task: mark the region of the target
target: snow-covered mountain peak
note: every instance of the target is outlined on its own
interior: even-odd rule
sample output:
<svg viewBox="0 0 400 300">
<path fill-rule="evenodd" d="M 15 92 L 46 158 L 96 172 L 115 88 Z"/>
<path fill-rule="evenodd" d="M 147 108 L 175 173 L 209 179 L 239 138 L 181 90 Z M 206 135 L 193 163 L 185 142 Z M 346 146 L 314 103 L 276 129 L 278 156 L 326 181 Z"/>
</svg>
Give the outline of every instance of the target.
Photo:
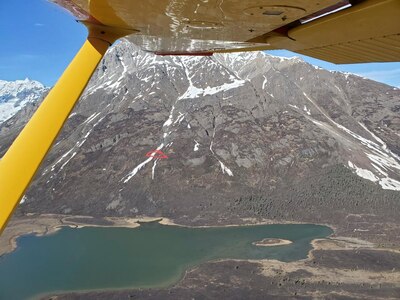
<svg viewBox="0 0 400 300">
<path fill-rule="evenodd" d="M 28 103 L 32 103 L 35 102 L 42 97 L 44 93 L 48 91 L 49 88 L 44 86 L 43 84 L 37 81 L 27 78 L 23 80 L 10 81 L 0 80 L 0 124 L 7 120 L 13 116 Z"/>
<path fill-rule="evenodd" d="M 30 78 L 25 78 L 24 80 L 20 80 L 10 81 L 0 80 L 0 92 L 1 94 L 8 93 L 14 95 L 16 95 L 19 91 L 24 90 L 37 90 L 46 89 L 46 87 L 41 83 L 37 81 L 29 79 Z"/>
</svg>

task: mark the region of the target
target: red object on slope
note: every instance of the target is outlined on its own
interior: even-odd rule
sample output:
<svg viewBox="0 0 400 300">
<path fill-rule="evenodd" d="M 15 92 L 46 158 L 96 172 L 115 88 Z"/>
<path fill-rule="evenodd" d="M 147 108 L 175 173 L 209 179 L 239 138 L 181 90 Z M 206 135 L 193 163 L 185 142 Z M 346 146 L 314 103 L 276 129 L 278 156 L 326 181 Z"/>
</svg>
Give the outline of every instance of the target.
<svg viewBox="0 0 400 300">
<path fill-rule="evenodd" d="M 146 153 L 146 157 L 151 157 L 159 159 L 167 159 L 168 157 L 167 155 L 160 150 L 153 150 Z"/>
</svg>

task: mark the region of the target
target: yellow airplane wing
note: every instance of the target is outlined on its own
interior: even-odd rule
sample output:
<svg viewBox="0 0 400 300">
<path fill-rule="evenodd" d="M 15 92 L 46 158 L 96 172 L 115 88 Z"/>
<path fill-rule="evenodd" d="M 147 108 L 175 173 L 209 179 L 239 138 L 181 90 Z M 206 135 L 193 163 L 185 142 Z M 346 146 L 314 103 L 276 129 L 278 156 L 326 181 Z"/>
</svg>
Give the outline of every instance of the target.
<svg viewBox="0 0 400 300">
<path fill-rule="evenodd" d="M 335 63 L 346 63 L 400 61 L 400 0 L 53 0 L 53 2 L 65 8 L 87 27 L 89 31 L 88 39 L 32 118 L 0 161 L 0 233 L 3 231 L 10 217 L 81 94 L 100 60 L 108 48 L 116 39 L 125 36 L 145 50 L 164 55 L 176 54 L 207 55 L 216 52 L 286 49 Z"/>
<path fill-rule="evenodd" d="M 400 0 L 223 0 L 66 0 L 55 0 L 56 3 L 66 8 L 87 23 L 96 23 L 115 28 L 134 30 L 135 34 L 129 35 L 128 38 L 143 49 L 160 54 L 192 54 L 249 50 L 263 50 L 286 49 L 335 63 L 350 63 L 396 61 L 400 61 Z"/>
</svg>

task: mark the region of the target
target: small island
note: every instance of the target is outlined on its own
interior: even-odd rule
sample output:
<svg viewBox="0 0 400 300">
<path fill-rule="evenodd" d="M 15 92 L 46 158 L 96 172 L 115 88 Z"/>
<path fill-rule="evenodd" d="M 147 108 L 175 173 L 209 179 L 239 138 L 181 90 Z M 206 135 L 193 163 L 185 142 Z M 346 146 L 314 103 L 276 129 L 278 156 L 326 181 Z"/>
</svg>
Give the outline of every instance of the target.
<svg viewBox="0 0 400 300">
<path fill-rule="evenodd" d="M 267 238 L 260 241 L 253 242 L 253 245 L 258 246 L 263 246 L 267 247 L 272 246 L 280 246 L 292 244 L 292 241 L 288 240 L 273 238 Z"/>
</svg>

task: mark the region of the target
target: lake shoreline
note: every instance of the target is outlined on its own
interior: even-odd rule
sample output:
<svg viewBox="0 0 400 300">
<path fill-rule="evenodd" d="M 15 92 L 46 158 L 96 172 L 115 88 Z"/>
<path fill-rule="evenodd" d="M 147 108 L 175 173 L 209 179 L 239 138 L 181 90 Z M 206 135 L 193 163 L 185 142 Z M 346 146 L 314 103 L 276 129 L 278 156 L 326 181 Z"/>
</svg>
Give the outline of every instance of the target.
<svg viewBox="0 0 400 300">
<path fill-rule="evenodd" d="M 50 235 L 55 233 L 63 227 L 79 228 L 86 227 L 112 227 L 135 228 L 139 227 L 141 223 L 156 222 L 163 225 L 170 226 L 176 226 L 190 228 L 228 227 L 242 226 L 290 224 L 309 224 L 325 226 L 331 228 L 333 232 L 331 236 L 335 234 L 335 229 L 332 225 L 295 222 L 287 221 L 287 222 L 267 220 L 243 219 L 241 224 L 207 225 L 191 225 L 177 224 L 171 219 L 163 217 L 154 217 L 142 216 L 133 218 L 119 217 L 112 217 L 96 218 L 89 216 L 74 216 L 50 214 L 45 214 L 41 215 L 29 215 L 22 217 L 12 219 L 0 237 L 0 257 L 6 254 L 14 251 L 17 247 L 17 239 L 24 235 L 34 234 L 38 236 Z M 286 245 L 286 243 L 281 245 Z"/>
<path fill-rule="evenodd" d="M 169 218 L 163 217 L 159 217 L 139 216 L 134 218 L 118 217 L 105 217 L 97 218 L 89 216 L 76 216 L 52 214 L 46 214 L 36 215 L 30 214 L 23 217 L 19 217 L 12 219 L 0 237 L 0 257 L 17 249 L 17 239 L 24 235 L 34 234 L 38 236 L 50 235 L 55 233 L 63 227 L 79 228 L 88 227 L 112 227 L 135 228 L 141 226 L 141 223 L 156 222 L 163 225 L 191 228 L 228 227 L 263 225 L 309 224 L 329 227 L 334 232 L 325 239 L 315 239 L 311 241 L 311 249 L 308 256 L 312 257 L 312 250 L 330 250 L 347 249 L 357 247 L 396 252 L 399 251 L 395 248 L 377 248 L 375 244 L 371 242 L 356 238 L 336 236 L 337 228 L 330 224 L 287 221 L 261 220 L 253 218 L 248 218 L 242 219 L 234 224 L 189 225 L 185 224 L 180 224 Z M 290 244 L 292 241 L 279 241 L 279 244 L 265 245 L 257 245 L 260 246 L 278 246 Z M 323 243 L 324 247 L 319 246 Z"/>
<path fill-rule="evenodd" d="M 273 259 L 217 259 L 185 270 L 178 282 L 166 287 L 130 288 L 66 291 L 53 292 L 49 294 L 43 294 L 36 296 L 41 299 L 46 299 L 54 295 L 61 296 L 60 299 L 67 299 L 71 296 L 85 295 L 93 299 L 106 299 L 110 295 L 129 295 L 130 291 L 143 296 L 154 291 L 168 295 L 168 291 L 176 289 L 182 292 L 182 286 L 190 290 L 193 278 L 198 278 L 199 274 L 213 274 L 217 271 L 226 273 L 226 266 L 229 266 L 229 270 L 242 270 L 242 268 L 252 268 L 251 273 L 246 272 L 243 278 L 258 276 L 263 280 L 262 285 L 282 280 L 282 273 L 291 280 L 298 281 L 297 277 L 289 274 L 301 274 L 306 271 L 307 276 L 312 276 L 314 284 L 324 287 L 324 281 L 327 277 L 331 281 L 338 280 L 337 286 L 344 285 L 348 281 L 353 284 L 383 284 L 395 285 L 399 272 L 381 272 L 369 269 L 366 275 L 381 278 L 379 283 L 364 277 L 358 270 L 348 269 L 339 269 L 341 275 L 337 280 L 336 271 L 328 268 L 318 269 L 318 262 L 324 257 L 326 263 L 331 264 L 336 258 L 328 258 L 335 253 L 348 256 L 347 260 L 351 262 L 360 256 L 360 251 L 368 254 L 389 256 L 392 252 L 400 255 L 400 249 L 380 248 L 378 244 L 355 238 L 336 236 L 334 227 L 323 224 L 314 224 L 327 226 L 333 230 L 332 234 L 323 238 L 317 238 L 310 241 L 311 248 L 308 253 L 306 258 L 291 262 L 284 262 Z M 311 223 L 288 222 L 275 222 L 270 220 L 242 219 L 239 224 L 212 225 L 195 226 L 176 224 L 172 219 L 157 217 L 118 218 L 99 218 L 83 216 L 50 215 L 29 215 L 22 218 L 13 218 L 0 240 L 0 256 L 13 251 L 17 246 L 16 241 L 20 236 L 28 234 L 35 234 L 40 236 L 53 234 L 64 227 L 78 228 L 87 227 L 110 227 L 137 228 L 143 223 L 156 222 L 161 224 L 192 228 L 244 226 L 283 224 L 309 224 Z M 264 246 L 277 245 L 283 243 L 281 239 L 271 237 Z M 280 281 L 282 285 L 286 281 Z M 362 268 L 367 268 L 367 264 Z"/>
<path fill-rule="evenodd" d="M 167 249 L 174 249 L 170 253 L 171 258 L 166 260 L 170 262 L 168 270 L 180 270 L 175 274 L 171 271 L 173 276 L 165 287 L 174 286 L 186 277 L 197 265 L 209 262 L 229 260 L 236 258 L 242 260 L 250 259 L 257 260 L 273 258 L 285 261 L 304 259 L 309 253 L 311 240 L 315 238 L 325 238 L 333 232 L 330 228 L 311 224 L 305 225 L 273 225 L 228 226 L 211 227 L 207 229 L 162 225 L 160 218 L 149 218 L 92 220 L 94 218 L 46 215 L 16 220 L 10 225 L 7 235 L 13 235 L 7 251 L 15 249 L 17 237 L 25 233 L 30 224 L 29 233 L 35 233 L 39 236 L 46 235 L 46 239 L 42 237 L 26 236 L 18 241 L 18 250 L 9 255 L 4 256 L 2 261 L 11 269 L 3 269 L 0 278 L 4 278 L 4 293 L 9 297 L 18 287 L 7 281 L 10 270 L 19 270 L 24 274 L 30 274 L 37 267 L 28 267 L 27 272 L 11 264 L 19 265 L 22 261 L 31 262 L 37 262 L 36 258 L 44 253 L 38 248 L 53 249 L 44 256 L 51 261 L 59 261 L 52 258 L 57 256 L 62 263 L 64 257 L 63 253 L 64 249 L 68 253 L 85 253 L 90 249 L 90 254 L 81 261 L 93 263 L 93 253 L 100 253 L 99 257 L 108 257 L 110 253 L 109 249 L 104 246 L 99 247 L 97 242 L 91 243 L 93 235 L 97 241 L 107 241 L 116 249 L 125 249 L 120 253 L 128 253 L 127 260 L 121 255 L 115 255 L 115 265 L 120 266 L 115 270 L 119 274 L 115 278 L 124 274 L 123 278 L 133 278 L 131 282 L 138 282 L 131 286 L 124 286 L 126 282 L 120 287 L 118 282 L 114 284 L 108 280 L 106 285 L 94 285 L 93 291 L 109 292 L 115 290 L 137 289 L 150 288 L 163 288 L 165 284 L 147 282 L 146 276 L 142 279 L 143 274 L 132 272 L 132 267 L 124 268 L 126 261 L 132 261 L 131 257 L 149 257 L 151 261 L 150 266 L 164 266 L 164 251 L 160 256 L 158 251 L 163 251 L 159 244 L 159 232 L 163 233 L 163 237 L 167 244 Z M 264 249 L 255 250 L 251 243 L 258 241 L 266 243 L 266 237 L 270 237 L 270 244 L 282 243 L 277 236 L 296 241 L 302 237 L 307 238 L 307 243 L 301 246 L 301 251 L 292 252 L 287 248 L 275 252 Z M 62 269 L 71 267 L 72 271 L 77 268 L 70 265 L 71 261 L 67 259 L 67 265 L 48 264 L 45 274 L 57 274 Z M 24 297 L 31 293 L 46 291 L 45 280 L 38 285 L 32 285 L 37 288 L 32 290 L 24 289 L 18 291 Z M 69 293 L 58 289 L 64 289 L 63 280 L 52 282 L 53 275 L 46 284 L 54 284 L 56 293 Z M 91 292 L 80 288 L 91 287 L 77 279 L 75 291 L 84 292 Z M 206 254 L 204 246 L 205 241 L 209 242 L 210 249 L 215 249 L 215 253 L 210 255 Z M 187 260 L 186 254 L 190 249 L 194 250 L 193 263 Z M 172 259 L 174 255 L 184 262 L 182 267 Z M 219 248 L 228 246 L 227 256 L 223 255 Z M 160 263 L 150 258 L 153 257 L 159 257 Z M 108 272 L 99 271 L 100 277 Z M 136 228 L 140 227 L 140 230 L 130 230 L 131 227 Z M 31 244 L 33 248 L 27 249 L 26 245 Z M 87 230 L 74 230 L 83 227 Z M 79 269 L 82 263 L 77 261 Z M 193 235 L 193 242 L 188 242 Z M 68 237 L 63 245 L 64 237 Z M 27 275 L 17 275 L 23 278 Z M 104 286 L 108 289 L 98 289 Z M 212 235 L 217 234 L 219 239 Z M 168 282 L 163 279 L 161 283 Z M 90 248 L 89 244 L 96 248 Z M 23 264 L 30 266 L 28 262 Z M 169 233 L 173 233 L 170 238 Z"/>
</svg>

